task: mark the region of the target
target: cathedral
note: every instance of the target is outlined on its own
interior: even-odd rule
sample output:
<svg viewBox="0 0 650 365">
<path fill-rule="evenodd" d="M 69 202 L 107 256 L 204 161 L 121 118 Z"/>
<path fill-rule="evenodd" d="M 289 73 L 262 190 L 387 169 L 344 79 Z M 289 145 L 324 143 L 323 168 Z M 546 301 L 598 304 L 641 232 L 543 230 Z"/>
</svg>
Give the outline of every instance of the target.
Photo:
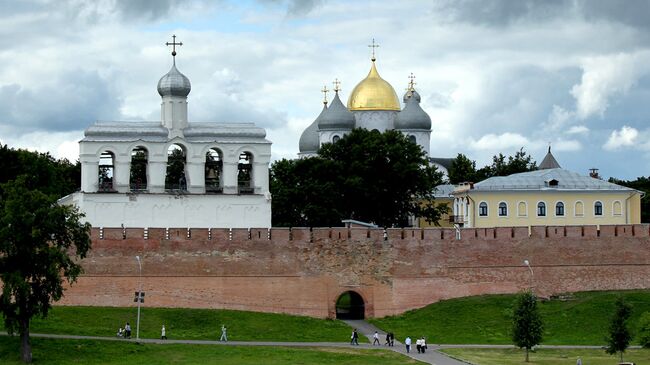
<svg viewBox="0 0 650 365">
<path fill-rule="evenodd" d="M 421 97 L 415 89 L 414 76 L 411 74 L 407 90 L 403 97 L 404 108 L 401 108 L 397 94 L 392 86 L 379 75 L 376 64 L 376 58 L 373 51 L 369 74 L 355 86 L 348 99 L 346 107 L 340 99 L 339 93 L 340 89 L 338 79 L 334 83 L 334 97 L 329 106 L 326 98 L 321 112 L 318 116 L 303 132 L 299 141 L 299 157 L 316 156 L 318 150 L 322 144 L 335 142 L 355 128 L 362 128 L 383 132 L 387 130 L 398 130 L 408 137 L 411 141 L 419 145 L 428 157 L 430 149 L 430 138 L 432 130 L 432 122 L 430 117 L 420 106 Z M 446 158 L 429 158 L 430 162 L 446 175 L 452 159 Z M 325 95 L 329 90 L 322 88 Z M 374 43 L 369 47 L 377 47 Z"/>
<path fill-rule="evenodd" d="M 190 80 L 176 68 L 176 46 L 183 44 L 177 43 L 175 39 L 165 44 L 173 46 L 171 69 L 158 81 L 157 90 L 161 98 L 160 121 L 96 122 L 85 130 L 84 137 L 80 142 L 80 157 L 82 174 L 80 191 L 61 199 L 61 203 L 77 205 L 85 215 L 85 219 L 95 227 L 228 227 L 232 228 L 271 227 L 271 202 L 268 171 L 271 154 L 271 142 L 266 139 L 266 131 L 252 123 L 191 123 L 188 119 L 188 96 L 191 90 Z"/>
</svg>

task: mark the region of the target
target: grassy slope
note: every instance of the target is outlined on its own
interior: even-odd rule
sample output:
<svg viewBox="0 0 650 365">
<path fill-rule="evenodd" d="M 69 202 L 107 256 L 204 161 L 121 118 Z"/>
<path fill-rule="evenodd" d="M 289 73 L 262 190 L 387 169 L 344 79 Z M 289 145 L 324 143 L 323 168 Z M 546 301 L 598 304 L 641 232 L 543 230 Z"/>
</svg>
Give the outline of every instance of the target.
<svg viewBox="0 0 650 365">
<path fill-rule="evenodd" d="M 345 323 L 338 321 L 317 319 L 309 317 L 289 315 L 223 310 L 161 308 L 141 308 L 140 338 L 160 338 L 161 325 L 165 324 L 167 338 L 172 339 L 219 339 L 222 323 L 227 326 L 229 340 L 244 341 L 253 341 L 336 342 L 349 341 L 351 330 Z M 54 307 L 46 319 L 35 319 L 30 330 L 34 333 L 44 333 L 107 336 L 114 336 L 119 326 L 123 326 L 127 321 L 131 323 L 133 334 L 135 338 L 137 312 L 135 308 L 97 307 L 62 307 Z"/>
<path fill-rule="evenodd" d="M 457 343 L 510 344 L 510 316 L 515 295 L 490 295 L 455 299 L 438 302 L 421 309 L 410 311 L 401 315 L 369 320 L 382 329 L 393 331 L 400 340 L 407 336 L 426 336 L 429 343 Z M 610 318 L 613 313 L 614 303 L 620 293 L 633 305 L 633 313 L 630 323 L 633 331 L 640 315 L 646 311 L 650 311 L 650 291 L 626 291 L 622 292 L 590 292 L 576 293 L 571 301 L 550 301 L 539 303 L 545 326 L 544 344 L 598 345 L 603 344 Z"/>
<path fill-rule="evenodd" d="M 540 349 L 533 353 L 530 353 L 530 365 L 575 365 L 578 356 L 581 356 L 583 364 L 596 365 L 608 365 L 617 364 L 619 359 L 618 355 L 614 356 L 608 355 L 602 350 L 570 350 Z M 478 349 L 445 349 L 444 352 L 461 359 L 466 360 L 478 365 L 513 365 L 525 364 L 524 359 L 524 352 L 521 350 L 510 349 L 506 350 Z M 641 364 L 646 364 L 650 363 L 650 351 L 646 350 L 628 350 L 624 356 L 624 360 Z"/>
<path fill-rule="evenodd" d="M 324 348 L 293 348 L 271 347 L 200 345 L 140 345 L 133 343 L 101 341 L 74 340 L 32 339 L 34 365 L 84 364 L 91 365 L 97 364 L 162 365 L 204 364 L 237 365 L 323 364 L 362 365 L 380 364 L 384 365 L 415 364 L 418 362 L 389 351 Z M 0 362 L 4 365 L 17 365 L 22 364 L 19 360 L 19 339 L 0 336 Z"/>
</svg>

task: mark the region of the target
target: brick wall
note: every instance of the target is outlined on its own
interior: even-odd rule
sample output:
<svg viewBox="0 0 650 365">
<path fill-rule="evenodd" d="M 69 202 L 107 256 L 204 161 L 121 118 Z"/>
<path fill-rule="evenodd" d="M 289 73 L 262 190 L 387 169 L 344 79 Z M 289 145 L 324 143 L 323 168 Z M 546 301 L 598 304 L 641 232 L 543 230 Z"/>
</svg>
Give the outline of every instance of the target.
<svg viewBox="0 0 650 365">
<path fill-rule="evenodd" d="M 322 317 L 334 316 L 336 298 L 347 290 L 357 291 L 366 301 L 366 316 L 381 316 L 399 313 L 443 299 L 472 295 L 516 292 L 531 286 L 542 296 L 569 291 L 650 288 L 650 225 L 645 225 L 600 226 L 489 228 L 463 229 L 459 241 L 453 229 L 389 229 L 341 228 L 213 229 L 159 228 L 152 229 L 118 228 L 92 229 L 93 249 L 83 263 L 86 272 L 65 294 L 62 304 L 132 306 L 133 294 L 140 280 L 135 255 L 142 256 L 142 280 L 147 306 L 222 308 L 301 314 Z M 531 263 L 534 275 L 522 264 L 525 259 Z"/>
</svg>

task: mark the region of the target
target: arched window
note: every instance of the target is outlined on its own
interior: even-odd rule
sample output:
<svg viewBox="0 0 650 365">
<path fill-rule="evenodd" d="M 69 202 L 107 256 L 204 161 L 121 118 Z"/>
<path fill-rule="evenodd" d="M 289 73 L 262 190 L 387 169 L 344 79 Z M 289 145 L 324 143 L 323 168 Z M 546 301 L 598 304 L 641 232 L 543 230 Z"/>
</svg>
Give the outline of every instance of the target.
<svg viewBox="0 0 650 365">
<path fill-rule="evenodd" d="M 113 183 L 114 177 L 114 154 L 109 151 L 105 151 L 101 153 L 99 162 L 98 189 L 99 192 L 115 192 Z"/>
<path fill-rule="evenodd" d="M 412 135 L 409 135 L 408 138 L 412 143 L 417 143 L 416 136 Z"/>
<path fill-rule="evenodd" d="M 250 194 L 254 193 L 253 176 L 252 165 L 253 167 L 253 157 L 251 153 L 247 152 L 242 152 L 239 157 L 238 170 L 238 194 Z"/>
<path fill-rule="evenodd" d="M 622 205 L 620 201 L 615 201 L 613 204 L 613 215 L 618 216 L 622 215 Z"/>
<path fill-rule="evenodd" d="M 340 140 L 340 136 L 336 135 L 335 134 L 332 138 L 332 142 L 335 143 L 339 141 Z"/>
<path fill-rule="evenodd" d="M 131 155 L 130 177 L 129 180 L 130 189 L 132 192 L 145 191 L 147 190 L 147 174 L 148 158 L 148 154 L 147 150 L 143 147 L 139 146 L 132 150 Z"/>
<path fill-rule="evenodd" d="M 527 203 L 522 201 L 518 203 L 518 216 L 523 217 L 527 216 Z"/>
<path fill-rule="evenodd" d="M 223 192 L 222 179 L 222 172 L 223 164 L 222 155 L 220 151 L 215 148 L 210 148 L 206 154 L 205 167 L 205 187 L 206 193 L 219 193 Z"/>
<path fill-rule="evenodd" d="M 537 205 L 537 216 L 542 217 L 546 216 L 546 206 L 544 202 L 539 202 Z"/>
<path fill-rule="evenodd" d="M 507 204 L 504 202 L 500 202 L 498 206 L 498 210 L 499 216 L 507 216 L 508 214 Z"/>
<path fill-rule="evenodd" d="M 165 184 L 165 189 L 169 191 L 187 191 L 187 184 L 185 168 L 186 162 L 186 150 L 180 145 L 174 144 L 169 147 L 167 157 L 168 157 Z"/>
<path fill-rule="evenodd" d="M 488 216 L 488 206 L 486 202 L 481 202 L 479 205 L 479 216 Z"/>
<path fill-rule="evenodd" d="M 584 205 L 581 201 L 577 201 L 575 204 L 575 216 L 584 216 Z"/>
<path fill-rule="evenodd" d="M 564 216 L 564 203 L 562 202 L 557 202 L 555 208 L 555 215 L 558 216 Z"/>
<path fill-rule="evenodd" d="M 603 206 L 601 202 L 600 201 L 596 201 L 594 205 L 594 215 L 597 216 L 602 216 L 603 214 Z"/>
</svg>

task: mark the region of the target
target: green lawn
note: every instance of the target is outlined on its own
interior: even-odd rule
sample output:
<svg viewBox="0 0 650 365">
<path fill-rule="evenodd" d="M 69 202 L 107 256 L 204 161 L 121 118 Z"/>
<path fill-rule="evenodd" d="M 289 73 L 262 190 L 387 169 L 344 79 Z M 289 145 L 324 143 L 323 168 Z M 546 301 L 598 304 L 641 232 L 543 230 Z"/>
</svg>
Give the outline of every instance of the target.
<svg viewBox="0 0 650 365">
<path fill-rule="evenodd" d="M 429 343 L 486 344 L 510 344 L 510 317 L 515 295 L 488 295 L 455 299 L 438 302 L 421 309 L 409 311 L 401 315 L 368 320 L 385 331 L 393 331 L 401 341 L 407 335 L 414 337 L 426 336 Z M 539 307 L 545 323 L 544 344 L 595 345 L 604 344 L 608 325 L 617 295 L 623 295 L 633 307 L 633 314 L 629 322 L 633 331 L 641 314 L 646 311 L 650 311 L 650 291 L 624 291 L 622 292 L 589 292 L 575 293 L 573 300 L 564 301 L 556 300 L 541 302 Z"/>
<path fill-rule="evenodd" d="M 36 365 L 82 364 L 87 365 L 99 364 L 103 365 L 120 364 L 138 365 L 193 364 L 246 365 L 276 365 L 295 364 L 306 365 L 310 364 L 373 365 L 379 364 L 386 365 L 416 364 L 420 363 L 406 357 L 387 350 L 365 350 L 341 348 L 301 348 L 209 345 L 184 345 L 180 344 L 168 345 L 141 344 L 107 341 L 38 339 L 32 339 L 34 363 Z M 21 365 L 19 353 L 19 339 L 0 336 L 0 363 L 4 365 Z"/>
<path fill-rule="evenodd" d="M 141 309 L 140 338 L 159 338 L 161 326 L 165 324 L 167 338 L 172 339 L 198 339 L 215 340 L 220 338 L 222 323 L 227 326 L 229 340 L 244 341 L 342 342 L 349 341 L 351 329 L 342 321 L 317 319 L 309 317 L 277 314 L 224 310 L 165 308 L 145 308 Z M 61 306 L 53 308 L 46 319 L 35 319 L 32 323 L 31 332 L 36 333 L 68 334 L 102 336 L 115 336 L 117 329 L 129 321 L 135 338 L 137 308 L 99 307 L 71 307 Z M 368 342 L 364 337 L 359 340 Z"/>
<path fill-rule="evenodd" d="M 530 363 L 524 363 L 524 350 L 508 349 L 445 349 L 444 352 L 457 358 L 465 360 L 477 365 L 520 365 L 524 364 L 537 365 L 575 365 L 578 356 L 581 356 L 583 365 L 613 365 L 618 363 L 619 357 L 606 354 L 603 350 L 573 350 L 540 349 L 535 352 L 530 353 Z M 637 364 L 650 364 L 650 350 L 628 350 L 623 357 L 625 361 L 635 362 Z"/>
</svg>

